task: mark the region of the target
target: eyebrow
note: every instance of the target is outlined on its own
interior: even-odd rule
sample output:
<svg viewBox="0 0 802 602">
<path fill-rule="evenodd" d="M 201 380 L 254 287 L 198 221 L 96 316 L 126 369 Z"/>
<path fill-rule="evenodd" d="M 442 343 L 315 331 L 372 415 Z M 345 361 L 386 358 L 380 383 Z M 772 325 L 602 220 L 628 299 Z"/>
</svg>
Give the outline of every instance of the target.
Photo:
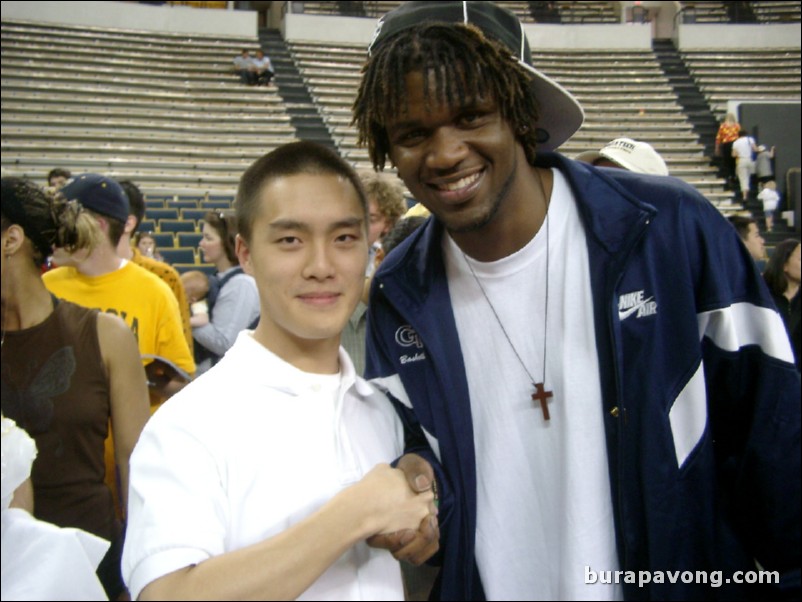
<svg viewBox="0 0 802 602">
<path fill-rule="evenodd" d="M 268 226 L 271 230 L 291 230 L 310 231 L 311 227 L 308 223 L 290 219 L 279 219 L 270 223 Z M 364 222 L 364 219 L 356 217 L 336 221 L 328 226 L 327 231 L 334 231 L 345 228 L 360 228 Z"/>
<path fill-rule="evenodd" d="M 469 111 L 481 111 L 500 110 L 497 103 L 491 99 L 487 100 L 479 98 L 469 99 L 459 105 L 449 106 L 449 110 L 459 115 L 464 112 Z M 418 127 L 422 124 L 422 119 L 403 119 L 392 123 L 388 123 L 387 129 L 404 129 Z"/>
</svg>

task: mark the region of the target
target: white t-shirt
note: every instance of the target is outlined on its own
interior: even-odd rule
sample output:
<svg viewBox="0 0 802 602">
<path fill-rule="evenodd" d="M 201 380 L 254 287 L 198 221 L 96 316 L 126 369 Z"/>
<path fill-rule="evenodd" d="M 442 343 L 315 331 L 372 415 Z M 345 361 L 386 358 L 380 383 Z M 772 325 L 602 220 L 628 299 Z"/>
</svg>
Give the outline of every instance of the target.
<svg viewBox="0 0 802 602">
<path fill-rule="evenodd" d="M 732 148 L 737 159 L 752 161 L 752 147 L 754 143 L 754 139 L 749 136 L 741 136 L 734 142 Z"/>
<path fill-rule="evenodd" d="M 777 208 L 780 198 L 779 193 L 775 190 L 768 188 L 764 188 L 758 195 L 758 199 L 762 201 L 764 212 L 774 212 Z"/>
<path fill-rule="evenodd" d="M 302 372 L 271 353 L 244 330 L 222 361 L 165 403 L 146 426 L 131 458 L 128 526 L 122 564 L 124 578 L 135 600 L 148 583 L 173 571 L 270 538 L 312 514 L 339 491 L 361 479 L 377 463 L 394 461 L 403 451 L 402 427 L 389 401 L 356 375 L 345 350 L 340 350 L 341 375 L 317 375 Z M 387 551 L 372 549 L 362 542 L 345 553 L 298 599 L 325 600 L 375 600 L 404 599 L 399 565 Z"/>
<path fill-rule="evenodd" d="M 554 187 L 547 221 L 533 240 L 514 255 L 484 264 L 465 257 L 450 237 L 444 237 L 447 276 L 469 385 L 477 468 L 477 505 L 476 560 L 488 600 L 556 600 L 623 599 L 620 586 L 584 585 L 584 568 L 615 571 L 618 566 L 603 419 L 588 258 L 584 231 L 570 190 L 560 171 L 554 170 Z M 554 394 L 548 402 L 551 418 L 546 422 L 540 404 L 531 399 L 534 388 L 467 265 L 469 260 L 514 346 L 536 383 L 543 379 L 547 237 L 549 241 L 547 336 L 545 388 Z"/>
</svg>

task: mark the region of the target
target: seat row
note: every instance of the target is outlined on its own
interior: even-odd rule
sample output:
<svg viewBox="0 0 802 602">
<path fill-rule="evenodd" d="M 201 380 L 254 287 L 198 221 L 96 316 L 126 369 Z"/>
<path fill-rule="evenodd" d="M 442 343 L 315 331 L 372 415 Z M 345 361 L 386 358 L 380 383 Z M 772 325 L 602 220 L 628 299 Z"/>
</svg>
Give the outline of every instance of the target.
<svg viewBox="0 0 802 602">
<path fill-rule="evenodd" d="M 178 234 L 181 233 L 199 233 L 200 231 L 198 224 L 195 220 L 173 219 L 161 219 L 157 220 L 149 218 L 146 213 L 146 218 L 140 221 L 139 232 L 166 233 Z"/>
<path fill-rule="evenodd" d="M 160 249 L 187 248 L 197 249 L 202 238 L 202 233 L 198 232 L 169 232 L 144 229 L 140 226 L 139 232 L 148 234 L 153 237 L 157 247 Z M 144 220 L 141 225 L 147 225 Z"/>
<path fill-rule="evenodd" d="M 230 205 L 222 202 L 211 207 L 194 208 L 192 207 L 177 207 L 173 206 L 165 207 L 153 207 L 149 205 L 146 206 L 145 218 L 156 221 L 167 220 L 178 220 L 198 222 L 204 219 L 207 213 L 211 211 L 230 211 Z"/>
</svg>

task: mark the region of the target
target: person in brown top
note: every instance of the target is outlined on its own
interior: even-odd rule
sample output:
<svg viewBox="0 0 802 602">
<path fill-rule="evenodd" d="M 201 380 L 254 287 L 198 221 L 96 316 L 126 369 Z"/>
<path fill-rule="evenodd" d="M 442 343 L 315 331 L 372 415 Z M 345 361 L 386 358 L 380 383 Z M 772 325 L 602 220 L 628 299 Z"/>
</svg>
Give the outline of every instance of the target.
<svg viewBox="0 0 802 602">
<path fill-rule="evenodd" d="M 32 183 L 21 178 L 2 178 L 1 232 L 2 236 L 1 272 L 2 362 L 0 370 L 3 414 L 14 420 L 35 439 L 39 453 L 32 470 L 35 517 L 62 527 L 78 527 L 113 542 L 110 550 L 97 572 L 111 600 L 125 592 L 118 565 L 122 546 L 122 528 L 114 507 L 111 491 L 105 484 L 104 442 L 112 422 L 123 505 L 127 502 L 129 457 L 149 415 L 146 379 L 133 333 L 119 317 L 75 305 L 51 295 L 42 282 L 40 268 L 54 244 L 78 253 L 87 253 L 100 235 L 93 221 L 76 202 L 55 201 Z"/>
</svg>

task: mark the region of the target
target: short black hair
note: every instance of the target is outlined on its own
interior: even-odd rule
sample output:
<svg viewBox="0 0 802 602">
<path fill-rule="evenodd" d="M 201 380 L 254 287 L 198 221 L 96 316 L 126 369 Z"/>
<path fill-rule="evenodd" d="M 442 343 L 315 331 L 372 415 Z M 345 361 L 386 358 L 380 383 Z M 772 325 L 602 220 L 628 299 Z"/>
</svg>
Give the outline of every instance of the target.
<svg viewBox="0 0 802 602">
<path fill-rule="evenodd" d="M 751 217 L 738 215 L 728 217 L 728 220 L 736 230 L 741 239 L 745 241 L 749 233 L 749 226 L 752 224 L 758 225 L 755 219 Z"/>
<path fill-rule="evenodd" d="M 252 226 L 259 209 L 259 194 L 265 185 L 278 178 L 301 174 L 319 175 L 324 174 L 332 174 L 348 180 L 352 185 L 362 206 L 365 217 L 365 227 L 367 227 L 367 199 L 359 177 L 353 167 L 332 150 L 317 143 L 306 141 L 298 141 L 281 146 L 263 156 L 252 164 L 241 177 L 235 203 L 239 233 L 246 242 L 250 240 L 252 233 Z"/>
<path fill-rule="evenodd" d="M 428 217 L 422 216 L 411 216 L 398 220 L 388 233 L 382 240 L 381 245 L 383 251 L 387 254 L 407 238 L 411 234 L 427 221 Z"/>
<path fill-rule="evenodd" d="M 144 217 L 146 208 L 143 194 L 137 185 L 130 180 L 127 179 L 123 180 L 118 180 L 118 182 L 125 192 L 129 202 L 129 211 L 130 215 L 134 215 L 136 219 L 136 223 L 132 233 L 137 232 L 139 225 Z"/>
<path fill-rule="evenodd" d="M 62 168 L 55 168 L 50 170 L 48 174 L 47 179 L 48 184 L 50 184 L 51 179 L 57 177 L 63 177 L 67 179 L 71 178 L 71 173 L 69 170 Z"/>
</svg>

